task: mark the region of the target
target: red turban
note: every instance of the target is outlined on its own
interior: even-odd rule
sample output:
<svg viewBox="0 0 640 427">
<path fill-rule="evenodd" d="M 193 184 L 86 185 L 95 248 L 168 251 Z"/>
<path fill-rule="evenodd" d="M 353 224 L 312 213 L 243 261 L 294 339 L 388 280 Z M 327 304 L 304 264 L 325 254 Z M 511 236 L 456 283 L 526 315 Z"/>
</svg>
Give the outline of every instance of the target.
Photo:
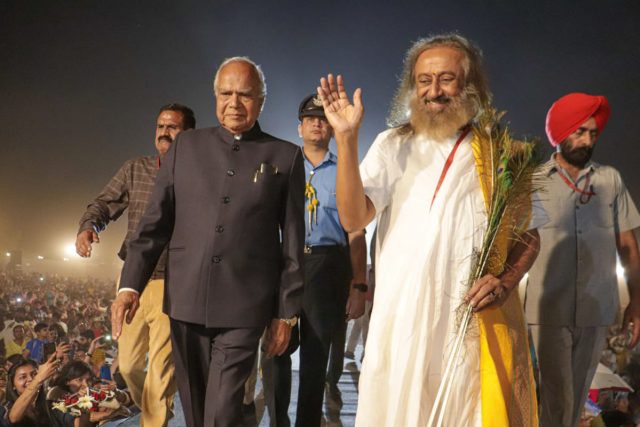
<svg viewBox="0 0 640 427">
<path fill-rule="evenodd" d="M 571 93 L 560 98 L 552 105 L 547 114 L 546 121 L 546 132 L 551 145 L 555 147 L 563 141 L 592 116 L 596 122 L 598 135 L 602 132 L 610 116 L 610 107 L 607 98 L 603 96 L 594 96 L 582 93 Z"/>
</svg>

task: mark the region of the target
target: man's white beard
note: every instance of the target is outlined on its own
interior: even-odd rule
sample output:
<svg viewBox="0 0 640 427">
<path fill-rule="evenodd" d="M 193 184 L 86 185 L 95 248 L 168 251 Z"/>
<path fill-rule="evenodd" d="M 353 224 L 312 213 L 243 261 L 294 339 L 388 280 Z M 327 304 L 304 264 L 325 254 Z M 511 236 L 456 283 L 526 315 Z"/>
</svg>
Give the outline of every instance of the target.
<svg viewBox="0 0 640 427">
<path fill-rule="evenodd" d="M 440 111 L 433 111 L 429 110 L 423 99 L 413 96 L 410 103 L 411 111 L 410 120 L 411 126 L 415 134 L 437 141 L 443 141 L 453 137 L 463 127 L 476 115 L 478 108 L 473 96 L 470 95 L 470 91 L 465 88 L 460 94 L 450 98 L 444 109 Z"/>
</svg>

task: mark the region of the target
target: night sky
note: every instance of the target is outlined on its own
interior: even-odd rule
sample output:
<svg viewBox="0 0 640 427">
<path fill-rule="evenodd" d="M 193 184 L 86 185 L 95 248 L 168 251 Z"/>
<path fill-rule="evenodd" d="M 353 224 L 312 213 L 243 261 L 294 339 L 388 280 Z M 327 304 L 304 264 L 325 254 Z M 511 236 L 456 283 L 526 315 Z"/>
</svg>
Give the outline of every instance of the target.
<svg viewBox="0 0 640 427">
<path fill-rule="evenodd" d="M 344 74 L 348 91 L 362 87 L 366 112 L 360 143 L 360 157 L 365 154 L 376 134 L 385 129 L 385 120 L 405 52 L 413 40 L 433 33 L 457 31 L 475 41 L 483 50 L 496 106 L 509 112 L 506 117 L 515 135 L 543 138 L 545 113 L 555 99 L 573 90 L 606 95 L 612 104 L 612 117 L 596 148 L 594 160 L 618 167 L 636 203 L 640 203 L 640 47 L 640 4 L 637 0 L 613 1 L 399 1 L 393 2 L 353 1 L 207 1 L 43 1 L 1 0 L 0 11 L 0 250 L 23 249 L 26 257 L 36 253 L 60 258 L 63 244 L 74 241 L 78 221 L 87 203 L 99 192 L 126 159 L 154 152 L 154 126 L 159 106 L 178 101 L 195 109 L 198 128 L 216 125 L 211 79 L 219 63 L 226 57 L 246 54 L 262 66 L 267 78 L 268 96 L 260 121 L 263 130 L 297 143 L 297 109 L 300 99 L 314 91 L 319 77 L 329 72 Z M 96 259 L 113 260 L 124 233 L 124 217 L 102 236 L 102 242 L 94 254 Z"/>
</svg>

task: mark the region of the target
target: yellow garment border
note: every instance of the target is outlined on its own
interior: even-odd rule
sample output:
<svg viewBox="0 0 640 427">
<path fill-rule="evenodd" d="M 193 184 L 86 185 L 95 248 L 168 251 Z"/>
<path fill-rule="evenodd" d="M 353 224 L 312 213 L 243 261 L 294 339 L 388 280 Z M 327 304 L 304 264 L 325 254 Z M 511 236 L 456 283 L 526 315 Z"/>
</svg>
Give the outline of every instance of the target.
<svg viewBox="0 0 640 427">
<path fill-rule="evenodd" d="M 485 309 L 477 315 L 480 333 L 480 366 L 482 425 L 494 427 L 534 427 L 538 425 L 536 392 L 528 341 L 528 337 L 518 290 L 514 289 L 502 306 Z M 513 212 L 507 212 L 507 217 L 500 229 L 493 247 L 495 261 L 488 266 L 488 272 L 497 276 L 503 271 L 509 250 L 513 245 Z M 491 183 L 490 175 L 483 164 L 483 147 L 490 142 L 483 142 L 479 132 L 474 129 L 471 145 L 487 211 L 489 210 Z M 527 216 L 531 216 L 531 208 L 529 204 Z"/>
</svg>

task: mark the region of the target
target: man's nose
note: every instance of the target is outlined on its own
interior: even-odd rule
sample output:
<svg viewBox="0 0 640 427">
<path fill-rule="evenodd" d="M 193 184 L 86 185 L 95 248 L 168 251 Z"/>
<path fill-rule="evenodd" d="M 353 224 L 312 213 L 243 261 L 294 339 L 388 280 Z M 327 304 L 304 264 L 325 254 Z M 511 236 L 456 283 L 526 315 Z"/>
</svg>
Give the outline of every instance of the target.
<svg viewBox="0 0 640 427">
<path fill-rule="evenodd" d="M 580 142 L 583 143 L 580 145 L 587 146 L 593 146 L 595 143 L 597 136 L 597 135 L 592 132 L 584 132 L 583 134 Z"/>
<path fill-rule="evenodd" d="M 441 86 L 438 80 L 434 79 L 428 87 L 427 92 L 427 98 L 431 100 L 436 99 L 442 95 L 443 94 Z"/>
<path fill-rule="evenodd" d="M 237 93 L 233 93 L 230 98 L 230 100 L 229 104 L 232 106 L 237 107 L 240 103 L 240 99 L 238 94 Z"/>
</svg>

